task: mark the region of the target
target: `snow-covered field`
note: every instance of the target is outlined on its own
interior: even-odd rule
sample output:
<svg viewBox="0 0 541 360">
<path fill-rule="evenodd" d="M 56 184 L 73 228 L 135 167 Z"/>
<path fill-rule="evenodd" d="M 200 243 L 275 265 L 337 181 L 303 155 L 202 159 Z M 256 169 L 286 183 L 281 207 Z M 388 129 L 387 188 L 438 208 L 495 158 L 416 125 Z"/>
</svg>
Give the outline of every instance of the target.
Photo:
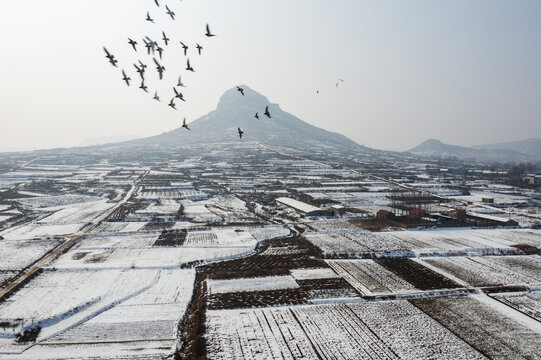
<svg viewBox="0 0 541 360">
<path fill-rule="evenodd" d="M 480 359 L 485 358 L 469 345 L 421 311 L 406 301 L 395 301 L 352 304 L 341 303 L 331 304 L 255 309 L 207 311 L 207 349 L 209 359 L 352 359 L 424 359 L 428 358 L 447 359 Z"/>
<path fill-rule="evenodd" d="M 286 275 L 284 276 L 269 276 L 265 277 L 243 278 L 223 280 L 208 280 L 208 289 L 211 294 L 217 294 L 241 292 L 263 291 L 285 289 L 294 289 L 300 287 L 292 276 Z"/>
<path fill-rule="evenodd" d="M 521 292 L 509 294 L 492 294 L 491 297 L 508 305 L 525 314 L 526 314 L 541 323 L 541 291 L 536 291 L 532 292 Z"/>
<path fill-rule="evenodd" d="M 459 279 L 468 285 L 477 287 L 484 286 L 519 285 L 541 285 L 541 257 L 537 256 L 487 256 L 483 257 L 446 257 L 425 259 L 421 260 Z"/>
<path fill-rule="evenodd" d="M 485 295 L 474 295 L 470 296 L 446 297 L 410 300 L 412 303 L 465 341 L 473 345 L 477 349 L 488 357 L 505 359 L 518 358 L 535 359 L 539 358 L 539 349 L 541 345 L 541 330 L 540 323 L 512 309 Z"/>
<path fill-rule="evenodd" d="M 209 261 L 222 258 L 229 258 L 237 255 L 246 254 L 252 251 L 253 247 L 179 247 L 175 248 L 165 247 L 154 247 L 152 248 L 116 248 L 85 250 L 73 249 L 50 264 L 48 268 L 67 269 L 113 269 L 178 267 L 182 264 L 197 261 Z"/>
<path fill-rule="evenodd" d="M 342 277 L 363 295 L 368 295 L 415 290 L 414 286 L 385 268 L 371 260 L 328 260 L 327 263 Z"/>
<path fill-rule="evenodd" d="M 30 265 L 41 258 L 48 252 L 57 246 L 63 241 L 59 240 L 2 240 L 0 243 L 0 270 L 20 270 Z"/>
<path fill-rule="evenodd" d="M 162 349 L 161 353 L 170 353 L 176 338 L 176 325 L 185 312 L 192 293 L 195 274 L 193 269 L 178 269 L 150 270 L 139 270 L 56 271 L 48 271 L 30 282 L 12 297 L 0 305 L 0 320 L 28 326 L 32 324 L 39 324 L 42 328 L 37 340 L 43 346 L 47 344 L 96 343 L 140 340 L 169 340 L 166 350 Z M 11 332 L 11 339 L 6 332 L 0 341 L 0 354 L 18 350 Z"/>
<path fill-rule="evenodd" d="M 454 228 L 452 229 L 418 230 L 378 232 L 346 232 L 330 234 L 308 233 L 304 235 L 307 239 L 322 250 L 326 256 L 333 256 L 339 254 L 372 254 L 376 257 L 380 254 L 390 253 L 399 256 L 401 251 L 411 251 L 410 256 L 424 256 L 434 254 L 444 255 L 454 251 L 470 251 L 487 252 L 483 249 L 491 249 L 495 252 L 519 253 L 512 245 L 523 244 L 535 246 L 541 246 L 541 231 L 530 229 L 489 229 Z"/>
</svg>

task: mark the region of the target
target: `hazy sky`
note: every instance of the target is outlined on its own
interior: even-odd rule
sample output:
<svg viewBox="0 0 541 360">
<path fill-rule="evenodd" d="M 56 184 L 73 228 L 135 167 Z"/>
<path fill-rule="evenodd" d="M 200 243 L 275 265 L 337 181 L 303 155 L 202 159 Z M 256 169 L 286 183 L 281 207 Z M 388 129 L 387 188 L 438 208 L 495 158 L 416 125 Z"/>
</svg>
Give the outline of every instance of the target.
<svg viewBox="0 0 541 360">
<path fill-rule="evenodd" d="M 469 145 L 541 137 L 541 1 L 471 1 L 254 0 L 161 0 L 163 6 L 158 9 L 152 0 L 1 0 L 0 43 L 3 52 L 0 58 L 0 150 L 30 149 L 80 145 L 85 139 L 99 137 L 151 136 L 176 128 L 184 115 L 190 121 L 213 110 L 224 91 L 238 84 L 245 84 L 266 96 L 283 109 L 314 125 L 344 134 L 361 144 L 382 149 L 405 150 L 429 138 L 436 138 L 452 144 Z M 157 79 L 151 58 L 141 48 L 137 55 L 126 42 L 128 36 L 139 41 L 145 34 L 158 40 L 163 29 L 171 39 L 164 56 L 167 77 L 161 82 Z M 158 103 L 138 88 L 138 77 L 132 65 L 138 58 L 149 65 L 149 91 L 158 89 L 162 102 Z M 178 112 L 165 105 L 172 92 L 171 86 L 180 72 L 187 87 Z M 113 68 L 104 57 L 103 45 L 111 51 L 136 82 L 129 88 L 122 82 L 120 69 Z M 191 46 L 190 60 L 197 73 L 187 75 L 179 40 Z M 209 40 L 203 35 L 206 22 L 218 36 Z M 172 21 L 164 12 L 164 3 L 177 13 L 177 21 Z M 197 41 L 205 48 L 201 57 L 192 51 Z M 157 22 L 153 25 L 144 20 L 148 9 Z M 338 77 L 346 80 L 340 88 L 334 87 Z"/>
</svg>

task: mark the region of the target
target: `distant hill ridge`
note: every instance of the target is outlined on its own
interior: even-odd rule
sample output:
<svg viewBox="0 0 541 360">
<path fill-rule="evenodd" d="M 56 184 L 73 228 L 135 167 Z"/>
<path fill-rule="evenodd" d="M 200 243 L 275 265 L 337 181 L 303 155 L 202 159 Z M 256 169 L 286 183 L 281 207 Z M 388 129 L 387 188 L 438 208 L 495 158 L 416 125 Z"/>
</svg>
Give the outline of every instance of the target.
<svg viewBox="0 0 541 360">
<path fill-rule="evenodd" d="M 505 143 L 467 147 L 446 144 L 436 139 L 430 139 L 407 151 L 409 153 L 420 156 L 442 158 L 455 157 L 462 160 L 471 160 L 483 162 L 518 162 L 541 161 L 541 139 L 534 139 Z"/>
</svg>

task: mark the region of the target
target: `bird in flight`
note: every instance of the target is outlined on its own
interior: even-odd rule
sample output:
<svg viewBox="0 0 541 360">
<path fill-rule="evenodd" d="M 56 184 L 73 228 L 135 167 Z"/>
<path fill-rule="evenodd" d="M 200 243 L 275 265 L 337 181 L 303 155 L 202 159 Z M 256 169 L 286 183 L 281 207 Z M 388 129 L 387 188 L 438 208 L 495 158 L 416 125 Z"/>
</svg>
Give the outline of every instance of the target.
<svg viewBox="0 0 541 360">
<path fill-rule="evenodd" d="M 169 101 L 171 102 L 167 105 L 176 110 L 177 110 L 176 108 L 176 104 L 174 102 L 174 98 L 173 98 Z"/>
<path fill-rule="evenodd" d="M 166 46 L 168 46 L 168 43 L 170 39 L 167 37 L 164 31 L 162 31 L 163 38 L 162 38 Z"/>
<path fill-rule="evenodd" d="M 169 9 L 167 5 L 165 5 L 167 12 L 166 12 L 174 21 L 175 19 L 175 13 Z"/>
<path fill-rule="evenodd" d="M 158 46 L 156 50 L 159 54 L 160 59 L 162 59 L 162 54 L 164 50 L 164 49 Z"/>
<path fill-rule="evenodd" d="M 147 12 L 146 22 L 147 21 L 148 21 L 152 23 L 154 23 L 154 19 L 151 18 L 149 14 L 149 12 Z"/>
<path fill-rule="evenodd" d="M 238 128 L 238 133 L 241 140 L 242 138 L 242 136 L 244 133 L 240 128 L 239 126 Z"/>
<path fill-rule="evenodd" d="M 142 80 L 144 80 L 144 73 L 145 71 L 143 67 L 140 67 L 136 65 L 138 64 L 133 64 L 136 69 L 137 73 L 141 76 Z"/>
<path fill-rule="evenodd" d="M 182 46 L 184 50 L 184 54 L 185 56 L 187 55 L 187 51 L 189 47 L 186 45 L 181 41 L 180 42 L 180 43 Z"/>
<path fill-rule="evenodd" d="M 136 44 L 137 46 L 137 41 L 135 41 L 130 38 L 127 39 L 129 39 L 129 43 L 133 48 L 136 52 L 137 51 Z"/>
<path fill-rule="evenodd" d="M 122 71 L 123 76 L 122 80 L 124 80 L 129 87 L 130 85 L 129 81 L 132 79 L 129 76 L 128 78 L 123 68 Z"/>
<path fill-rule="evenodd" d="M 186 70 L 189 71 L 195 72 L 193 68 L 192 68 L 190 64 L 189 59 L 187 59 L 187 65 Z"/>
<path fill-rule="evenodd" d="M 147 54 L 150 55 L 151 49 L 153 50 L 152 44 L 148 42 L 144 39 L 143 40 L 144 44 L 147 49 Z"/>
<path fill-rule="evenodd" d="M 158 46 L 158 43 L 147 36 L 145 36 L 149 43 L 152 50 L 153 56 L 155 52 L 155 51 Z"/>
<path fill-rule="evenodd" d="M 139 60 L 138 61 L 140 65 L 143 70 L 143 73 L 144 71 L 147 67 L 147 65 L 146 65 Z"/>
<path fill-rule="evenodd" d="M 181 77 L 179 74 L 179 77 L 177 85 L 179 87 L 184 87 L 186 86 L 182 83 L 181 78 Z"/>
<path fill-rule="evenodd" d="M 259 116 L 257 111 L 254 117 L 257 119 L 259 119 Z"/>
<path fill-rule="evenodd" d="M 157 101 L 160 101 L 160 99 L 156 90 L 153 98 L 153 99 Z"/>
<path fill-rule="evenodd" d="M 158 7 L 160 6 L 159 1 L 160 0 L 154 0 L 154 1 Z"/>
<path fill-rule="evenodd" d="M 106 54 L 106 58 L 108 58 L 110 63 L 115 67 L 117 67 L 117 65 L 116 65 L 118 61 L 114 59 L 114 55 L 110 54 L 108 50 L 104 47 L 103 48 Z"/>
<path fill-rule="evenodd" d="M 159 74 L 160 80 L 164 79 L 163 78 L 163 72 L 165 71 L 165 67 L 158 62 L 154 57 L 153 60 L 157 66 L 156 67 L 157 70 Z"/>
<path fill-rule="evenodd" d="M 271 118 L 271 116 L 267 105 L 265 111 L 264 115 L 265 115 L 269 118 Z"/>
<path fill-rule="evenodd" d="M 143 79 L 139 88 L 148 93 L 148 88 L 145 84 Z"/>
<path fill-rule="evenodd" d="M 186 123 L 186 119 L 184 116 L 182 127 L 188 129 L 186 130 L 191 130 Z"/>
<path fill-rule="evenodd" d="M 239 91 L 244 97 L 244 89 L 238 86 L 236 86 L 238 92 Z"/>
<path fill-rule="evenodd" d="M 201 51 L 203 48 L 202 46 L 197 43 L 196 42 L 196 47 L 198 51 L 199 55 L 201 55 Z"/>
<path fill-rule="evenodd" d="M 208 24 L 206 24 L 206 31 L 205 35 L 208 37 L 212 37 L 217 35 L 211 33 L 210 29 Z"/>
<path fill-rule="evenodd" d="M 183 95 L 182 93 L 177 91 L 175 87 L 173 87 L 174 93 L 175 93 L 175 97 L 181 99 L 179 100 L 185 101 L 184 97 L 183 99 Z"/>
</svg>

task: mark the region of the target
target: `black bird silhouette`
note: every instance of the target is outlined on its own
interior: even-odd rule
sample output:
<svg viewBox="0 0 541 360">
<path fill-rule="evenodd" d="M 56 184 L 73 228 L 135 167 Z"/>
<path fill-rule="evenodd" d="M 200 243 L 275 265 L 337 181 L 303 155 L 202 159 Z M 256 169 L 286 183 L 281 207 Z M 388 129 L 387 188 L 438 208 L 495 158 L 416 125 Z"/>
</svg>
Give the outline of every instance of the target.
<svg viewBox="0 0 541 360">
<path fill-rule="evenodd" d="M 175 97 L 181 99 L 179 100 L 185 101 L 184 97 L 183 99 L 183 95 L 182 93 L 177 91 L 175 87 L 173 87 L 174 93 L 175 93 Z"/>
<path fill-rule="evenodd" d="M 212 37 L 217 35 L 211 33 L 208 23 L 206 25 L 206 31 L 205 35 L 208 37 Z"/>
<path fill-rule="evenodd" d="M 189 71 L 195 72 L 193 68 L 192 68 L 190 64 L 189 59 L 187 59 L 187 66 L 186 70 Z"/>
<path fill-rule="evenodd" d="M 189 47 L 186 45 L 181 41 L 180 42 L 180 43 L 182 46 L 184 50 L 184 54 L 185 56 L 187 55 L 187 51 Z"/>
<path fill-rule="evenodd" d="M 163 78 L 163 72 L 166 70 L 164 66 L 159 63 L 154 57 L 153 60 L 157 66 L 156 67 L 157 70 L 159 74 L 160 80 L 164 79 Z"/>
<path fill-rule="evenodd" d="M 244 97 L 244 89 L 238 86 L 236 86 L 238 92 L 239 91 Z"/>
<path fill-rule="evenodd" d="M 197 43 L 196 42 L 196 47 L 198 51 L 199 55 L 201 55 L 201 51 L 203 48 L 202 46 Z"/>
<path fill-rule="evenodd" d="M 138 61 L 140 65 L 143 70 L 143 73 L 144 71 L 147 67 L 147 65 L 146 65 L 139 60 Z"/>
<path fill-rule="evenodd" d="M 256 111 L 255 118 L 258 119 L 259 119 L 258 111 L 257 113 Z"/>
<path fill-rule="evenodd" d="M 143 40 L 143 41 L 145 45 L 145 46 L 147 49 L 147 53 L 149 56 L 152 48 L 152 44 L 148 42 L 144 39 Z"/>
<path fill-rule="evenodd" d="M 166 12 L 174 21 L 175 19 L 175 13 L 169 9 L 167 5 L 165 5 L 167 12 Z"/>
<path fill-rule="evenodd" d="M 129 77 L 127 77 L 125 72 L 123 68 L 122 71 L 123 76 L 122 80 L 124 80 L 129 87 L 130 85 L 129 81 L 132 79 Z"/>
<path fill-rule="evenodd" d="M 185 87 L 185 86 L 181 81 L 181 77 L 179 74 L 179 77 L 177 85 L 179 87 Z"/>
<path fill-rule="evenodd" d="M 269 118 L 271 118 L 271 116 L 269 112 L 268 106 L 267 105 L 265 111 L 264 115 L 265 115 Z"/>
<path fill-rule="evenodd" d="M 242 138 L 242 136 L 244 133 L 240 128 L 239 126 L 238 128 L 238 133 L 241 140 Z"/>
<path fill-rule="evenodd" d="M 147 21 L 148 21 L 152 23 L 154 23 L 154 19 L 151 18 L 149 14 L 149 12 L 147 12 L 146 22 Z"/>
<path fill-rule="evenodd" d="M 137 41 L 135 41 L 130 38 L 127 39 L 129 39 L 129 43 L 133 48 L 136 52 L 137 51 L 136 44 L 137 46 Z"/>
<path fill-rule="evenodd" d="M 152 49 L 152 53 L 154 56 L 156 48 L 158 47 L 158 43 L 147 36 L 145 36 L 148 41 L 150 45 L 151 51 Z"/>
<path fill-rule="evenodd" d="M 170 39 L 167 37 L 164 31 L 162 31 L 163 38 L 162 38 L 166 46 L 168 46 L 168 43 Z"/>
<path fill-rule="evenodd" d="M 186 130 L 191 130 L 186 123 L 186 119 L 184 116 L 182 127 L 188 129 Z"/>
<path fill-rule="evenodd" d="M 108 58 L 110 63 L 115 67 L 119 67 L 116 65 L 118 61 L 114 59 L 114 55 L 110 54 L 108 50 L 104 47 L 103 46 L 103 50 L 104 50 L 106 54 L 106 58 Z"/>
<path fill-rule="evenodd" d="M 153 99 L 157 101 L 160 101 L 160 99 L 156 90 L 153 98 Z"/>
<path fill-rule="evenodd" d="M 164 49 L 158 46 L 156 50 L 159 54 L 160 59 L 162 59 L 162 54 L 164 51 Z"/>
<path fill-rule="evenodd" d="M 143 67 L 140 67 L 136 65 L 138 64 L 133 64 L 136 69 L 136 70 L 139 74 L 141 77 L 143 81 L 144 79 L 144 73 L 145 71 Z"/>
<path fill-rule="evenodd" d="M 154 0 L 154 1 L 158 7 L 160 6 L 159 1 L 160 0 Z"/>
<path fill-rule="evenodd" d="M 174 98 L 173 98 L 169 101 L 171 102 L 167 105 L 176 110 L 177 110 L 176 108 L 176 104 L 174 102 Z"/>
<path fill-rule="evenodd" d="M 141 84 L 139 88 L 148 93 L 148 87 L 145 85 L 144 80 L 141 83 Z"/>
</svg>

